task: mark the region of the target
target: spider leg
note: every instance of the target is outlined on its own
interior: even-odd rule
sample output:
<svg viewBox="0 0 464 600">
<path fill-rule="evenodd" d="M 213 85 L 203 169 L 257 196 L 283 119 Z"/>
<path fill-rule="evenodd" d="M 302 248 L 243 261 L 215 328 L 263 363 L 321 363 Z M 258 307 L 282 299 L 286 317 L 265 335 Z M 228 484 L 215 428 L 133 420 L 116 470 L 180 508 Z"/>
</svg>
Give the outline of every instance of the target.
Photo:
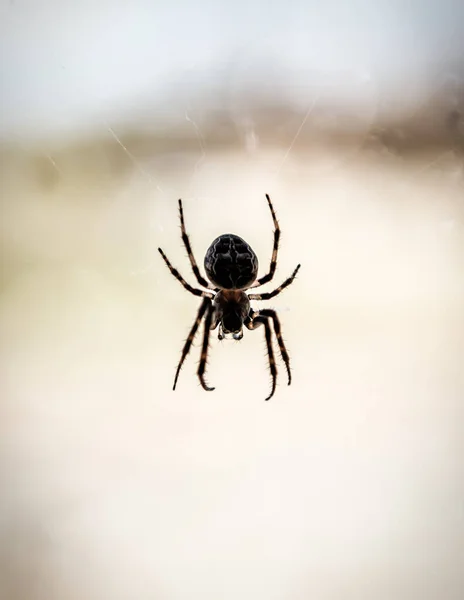
<svg viewBox="0 0 464 600">
<path fill-rule="evenodd" d="M 270 195 L 266 194 L 266 198 L 269 206 L 274 224 L 274 240 L 273 249 L 269 272 L 265 275 L 257 280 L 251 287 L 257 287 L 262 285 L 272 280 L 276 271 L 279 242 L 281 232 L 279 226 L 275 212 L 269 196 Z"/>
<path fill-rule="evenodd" d="M 194 288 L 188 284 L 185 280 L 180 274 L 178 270 L 174 268 L 160 247 L 158 250 L 163 258 L 171 273 L 183 286 L 186 290 L 193 294 L 193 295 L 211 299 L 214 297 L 214 294 L 198 289 Z"/>
<path fill-rule="evenodd" d="M 274 329 L 277 339 L 282 359 L 284 361 L 288 376 L 288 385 L 291 385 L 291 377 L 290 360 L 282 335 L 280 322 L 277 315 L 276 311 L 269 309 L 264 309 L 259 311 L 260 316 L 270 317 L 273 321 Z"/>
<path fill-rule="evenodd" d="M 216 388 L 208 386 L 205 380 L 205 372 L 207 364 L 207 356 L 209 341 L 210 332 L 213 322 L 213 314 L 214 310 L 210 302 L 208 302 L 208 308 L 205 319 L 204 326 L 203 342 L 200 361 L 197 373 L 201 384 L 204 390 L 208 391 L 212 391 Z M 207 302 L 206 300 L 203 302 Z"/>
<path fill-rule="evenodd" d="M 255 316 L 257 313 L 252 313 L 250 318 L 245 321 L 245 324 L 248 329 L 253 330 L 262 324 L 265 328 L 265 336 L 272 380 L 271 394 L 264 400 L 268 401 L 274 394 L 276 387 L 277 373 L 277 369 L 272 346 L 272 334 L 268 316 Z"/>
<path fill-rule="evenodd" d="M 277 288 L 271 292 L 267 293 L 259 294 L 249 294 L 248 296 L 250 300 L 266 300 L 270 299 L 274 297 L 280 293 L 292 283 L 296 276 L 299 270 L 301 265 L 299 263 L 292 275 L 288 278 Z"/>
<path fill-rule="evenodd" d="M 179 198 L 179 212 L 181 227 L 182 239 L 188 254 L 192 269 L 197 280 L 200 285 L 209 289 L 215 290 L 211 285 L 201 274 L 195 259 L 191 246 L 189 237 L 186 231 L 184 216 L 183 211 L 182 202 Z"/>
<path fill-rule="evenodd" d="M 174 381 L 173 390 L 175 390 L 180 371 L 184 361 L 187 356 L 189 352 L 195 336 L 202 319 L 206 311 L 210 305 L 210 300 L 207 298 L 205 298 L 202 303 L 198 311 L 198 314 L 189 334 L 182 351 L 182 355 L 177 368 Z"/>
</svg>

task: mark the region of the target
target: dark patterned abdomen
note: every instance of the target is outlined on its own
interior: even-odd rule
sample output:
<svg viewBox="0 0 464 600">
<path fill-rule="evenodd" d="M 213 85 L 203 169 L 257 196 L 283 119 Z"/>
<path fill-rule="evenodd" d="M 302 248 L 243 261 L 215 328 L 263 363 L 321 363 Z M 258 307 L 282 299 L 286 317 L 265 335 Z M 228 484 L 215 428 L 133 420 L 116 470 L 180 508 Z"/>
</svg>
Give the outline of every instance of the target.
<svg viewBox="0 0 464 600">
<path fill-rule="evenodd" d="M 253 283 L 257 276 L 258 270 L 258 258 L 250 246 L 241 238 L 233 234 L 224 234 L 215 239 L 208 249 L 205 256 L 204 265 L 207 275 L 213 284 L 220 288 L 227 289 L 243 289 L 248 287 Z"/>
</svg>

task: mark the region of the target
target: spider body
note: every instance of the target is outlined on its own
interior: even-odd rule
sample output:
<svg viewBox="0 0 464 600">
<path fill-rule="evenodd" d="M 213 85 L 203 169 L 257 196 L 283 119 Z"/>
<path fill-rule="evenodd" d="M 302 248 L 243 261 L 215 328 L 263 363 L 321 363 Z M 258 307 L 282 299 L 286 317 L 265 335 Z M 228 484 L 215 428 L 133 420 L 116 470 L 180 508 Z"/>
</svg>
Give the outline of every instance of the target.
<svg viewBox="0 0 464 600">
<path fill-rule="evenodd" d="M 250 312 L 250 302 L 246 293 L 240 290 L 224 290 L 219 291 L 216 295 L 213 301 L 213 308 L 219 320 L 219 331 L 218 335 L 219 339 L 224 339 L 224 334 L 233 334 L 234 339 L 241 339 L 243 336 L 243 325 L 247 318 Z"/>
<path fill-rule="evenodd" d="M 250 287 L 252 283 L 256 280 L 258 272 L 258 259 L 255 253 L 246 241 L 234 234 L 223 234 L 214 240 L 208 249 L 205 256 L 204 263 L 205 270 L 208 278 L 216 287 L 223 289 L 245 289 Z"/>
<path fill-rule="evenodd" d="M 208 386 L 205 380 L 205 374 L 210 331 L 218 328 L 218 338 L 223 340 L 226 334 L 232 334 L 233 339 L 240 340 L 243 336 L 243 325 L 252 331 L 263 324 L 272 380 L 271 392 L 266 400 L 270 399 L 275 392 L 277 377 L 277 370 L 272 342 L 271 322 L 288 376 L 288 385 L 291 384 L 290 360 L 282 337 L 280 323 L 276 311 L 269 309 L 254 311 L 250 305 L 250 300 L 267 300 L 277 295 L 292 283 L 301 265 L 277 288 L 271 292 L 260 294 L 247 294 L 245 290 L 260 286 L 272 280 L 276 269 L 280 230 L 270 197 L 266 195 L 267 202 L 274 222 L 274 244 L 269 272 L 258 279 L 258 258 L 250 246 L 241 238 L 234 234 L 224 234 L 216 238 L 207 250 L 204 261 L 205 270 L 210 283 L 201 275 L 191 248 L 189 237 L 186 232 L 182 203 L 179 199 L 179 210 L 182 238 L 187 251 L 193 272 L 199 284 L 209 291 L 191 287 L 173 266 L 160 247 L 158 250 L 173 276 L 192 294 L 203 298 L 195 321 L 185 343 L 175 376 L 173 389 L 175 389 L 180 371 L 185 359 L 188 354 L 200 324 L 204 319 L 204 326 L 201 356 L 197 374 L 204 390 L 211 391 L 215 389 Z"/>
</svg>

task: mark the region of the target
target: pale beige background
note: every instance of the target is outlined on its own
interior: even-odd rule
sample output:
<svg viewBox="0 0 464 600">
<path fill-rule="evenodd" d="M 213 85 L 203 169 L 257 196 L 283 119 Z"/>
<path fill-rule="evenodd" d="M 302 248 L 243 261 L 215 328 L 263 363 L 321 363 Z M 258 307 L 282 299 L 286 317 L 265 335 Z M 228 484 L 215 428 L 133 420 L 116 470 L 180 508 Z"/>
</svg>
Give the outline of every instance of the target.
<svg viewBox="0 0 464 600">
<path fill-rule="evenodd" d="M 459 600 L 464 590 L 463 458 L 464 248 L 462 128 L 462 113 L 452 140 L 440 138 L 448 110 L 459 108 L 459 60 L 449 71 L 434 59 L 456 59 L 459 2 L 425 3 L 423 11 L 398 2 L 370 3 L 304 3 L 293 11 L 281 4 L 269 15 L 260 3 L 233 8 L 177 3 L 171 8 L 136 0 L 127 8 L 117 2 L 49 2 L 0 3 L 3 43 L 0 178 L 1 205 L 0 386 L 0 600 Z M 177 360 L 200 303 L 171 277 L 156 251 L 159 245 L 190 282 L 195 282 L 179 235 L 177 199 L 183 197 L 187 225 L 199 264 L 212 238 L 227 231 L 243 236 L 254 248 L 265 271 L 272 250 L 272 224 L 264 193 L 271 194 L 283 230 L 276 285 L 301 261 L 299 279 L 269 305 L 278 309 L 293 365 L 294 384 L 288 389 L 282 364 L 276 396 L 265 403 L 270 383 L 262 331 L 248 332 L 240 343 L 212 338 L 208 379 L 217 391 L 204 393 L 197 381 L 198 341 L 184 366 L 176 393 L 171 391 Z M 382 130 L 390 115 L 402 112 L 404 127 Z M 425 89 L 435 89 L 438 113 L 428 112 Z"/>
<path fill-rule="evenodd" d="M 10 184 L 3 210 L 4 279 L 1 300 L 2 376 L 2 599 L 172 598 L 457 598 L 462 590 L 462 480 L 463 224 L 451 216 L 462 201 L 462 182 L 443 169 L 423 171 L 397 160 L 340 157 L 335 152 L 317 157 L 300 153 L 286 160 L 277 178 L 278 153 L 250 157 L 231 152 L 206 152 L 192 177 L 195 156 L 171 155 L 164 171 L 160 154 L 142 168 L 161 173 L 156 180 L 132 169 L 110 178 L 111 168 L 100 165 L 100 176 L 78 166 L 62 175 L 58 157 L 51 169 L 23 164 Z M 218 389 L 209 394 L 200 390 L 195 373 L 199 350 L 197 346 L 187 361 L 175 394 L 170 389 L 181 347 L 199 305 L 169 274 L 155 251 L 159 243 L 187 278 L 193 281 L 179 235 L 176 197 L 184 197 L 187 223 L 199 261 L 213 237 L 226 230 L 240 233 L 255 247 L 264 266 L 271 253 L 272 225 L 263 194 L 272 193 L 283 231 L 277 282 L 283 279 L 300 260 L 301 273 L 294 285 L 272 303 L 280 312 L 294 367 L 294 384 L 288 388 L 282 375 L 275 398 L 265 404 L 269 384 L 262 332 L 247 332 L 242 342 L 212 340 L 209 380 Z"/>
</svg>

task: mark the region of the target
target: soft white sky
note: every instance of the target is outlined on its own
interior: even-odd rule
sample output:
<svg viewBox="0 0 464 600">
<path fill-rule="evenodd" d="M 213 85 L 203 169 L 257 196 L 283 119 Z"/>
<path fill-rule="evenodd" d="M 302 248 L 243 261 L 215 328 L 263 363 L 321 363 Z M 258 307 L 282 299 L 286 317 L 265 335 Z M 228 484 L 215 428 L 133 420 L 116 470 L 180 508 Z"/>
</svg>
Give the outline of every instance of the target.
<svg viewBox="0 0 464 600">
<path fill-rule="evenodd" d="M 394 79 L 409 81 L 409 86 L 420 88 L 428 80 L 429 66 L 438 62 L 463 56 L 464 4 L 461 0 L 423 0 L 407 3 L 402 0 L 328 0 L 322 4 L 313 0 L 297 0 L 293 2 L 230 0 L 177 0 L 168 4 L 157 0 L 0 0 L 0 62 L 1 94 L 0 135 L 4 138 L 71 130 L 109 120 L 136 109 L 137 105 L 179 87 L 179 93 L 187 94 L 232 73 L 238 83 L 258 77 L 262 66 L 288 69 L 303 94 L 314 79 L 341 72 L 357 81 L 375 81 L 376 85 L 386 85 Z"/>
</svg>

